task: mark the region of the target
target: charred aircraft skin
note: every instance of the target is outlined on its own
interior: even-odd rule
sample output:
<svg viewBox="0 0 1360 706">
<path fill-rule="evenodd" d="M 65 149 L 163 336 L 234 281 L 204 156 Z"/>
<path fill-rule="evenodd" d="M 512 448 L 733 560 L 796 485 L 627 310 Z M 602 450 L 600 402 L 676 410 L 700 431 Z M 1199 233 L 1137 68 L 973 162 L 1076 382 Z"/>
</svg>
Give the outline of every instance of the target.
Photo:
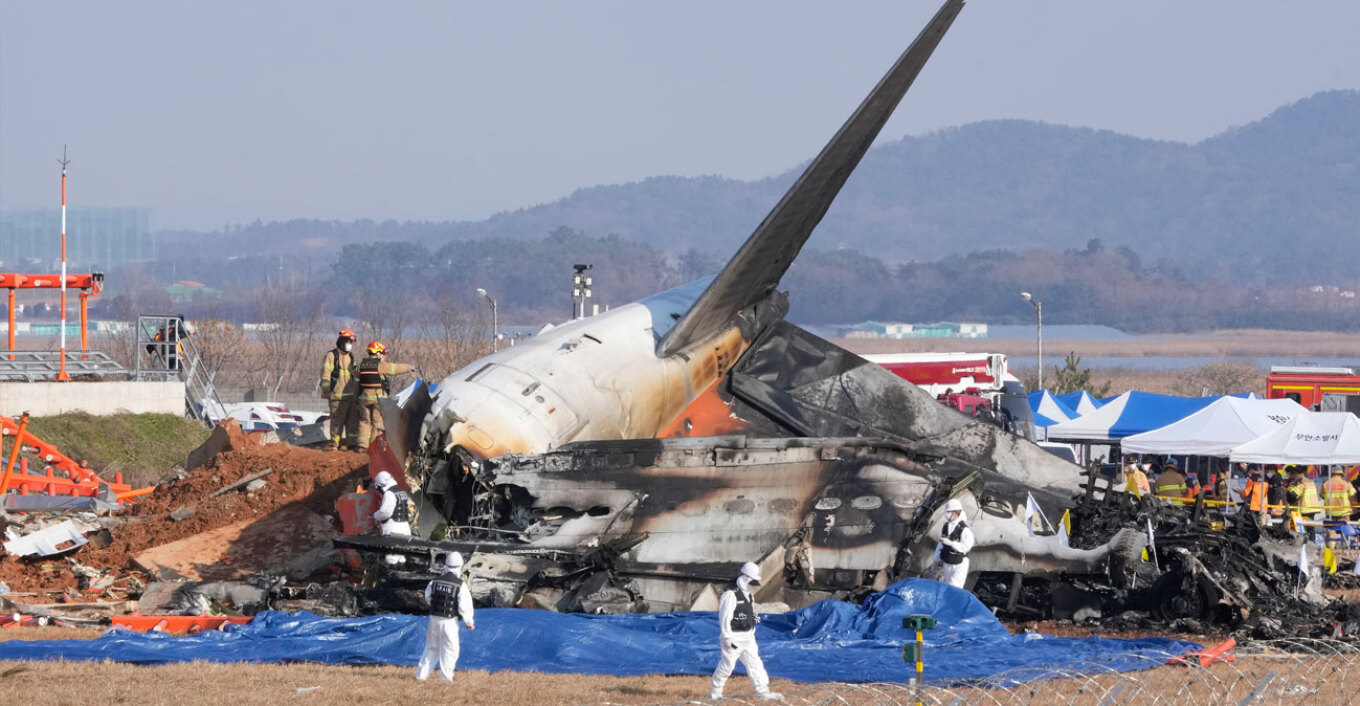
<svg viewBox="0 0 1360 706">
<path fill-rule="evenodd" d="M 783 321 L 789 307 L 778 282 L 960 11 L 963 0 L 948 0 L 719 274 L 592 317 L 545 330 L 524 343 L 477 361 L 442 380 L 433 398 L 421 390 L 401 406 L 385 406 L 389 439 L 421 504 L 419 528 L 424 536 L 442 524 L 454 539 L 507 558 L 501 565 L 528 585 L 555 577 L 611 574 L 627 578 L 631 606 L 698 606 L 709 583 L 729 580 L 736 565 L 759 557 L 770 575 L 781 575 L 785 552 L 794 557 L 793 579 L 805 591 L 847 591 L 925 568 L 935 545 L 935 508 L 951 495 L 962 498 L 980 541 L 971 561 L 975 572 L 1105 572 L 1110 548 L 1066 549 L 1051 535 L 1036 535 L 1022 522 L 1025 499 L 1032 494 L 1058 515 L 1079 488 L 1080 469 L 1011 434 L 951 410 L 889 372 Z"/>
</svg>

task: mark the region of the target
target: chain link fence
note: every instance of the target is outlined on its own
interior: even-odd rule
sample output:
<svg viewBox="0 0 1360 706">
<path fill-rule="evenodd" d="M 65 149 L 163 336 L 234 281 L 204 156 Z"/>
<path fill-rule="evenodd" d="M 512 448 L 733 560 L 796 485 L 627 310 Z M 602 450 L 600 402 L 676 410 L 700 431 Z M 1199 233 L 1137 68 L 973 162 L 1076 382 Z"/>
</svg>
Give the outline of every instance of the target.
<svg viewBox="0 0 1360 706">
<path fill-rule="evenodd" d="M 1196 657 L 1182 664 L 1169 664 L 1178 654 L 1144 655 L 1146 669 L 1118 672 L 1110 664 L 1095 661 L 1011 670 L 984 679 L 946 686 L 927 684 L 918 691 L 912 685 L 888 683 L 801 685 L 783 692 L 785 703 L 801 706 L 909 706 L 919 703 L 931 706 L 985 705 L 990 706 L 1113 706 L 1117 704 L 1158 705 L 1234 705 L 1294 704 L 1310 706 L 1360 704 L 1360 643 L 1340 640 L 1292 639 L 1249 643 L 1231 650 L 1232 661 L 1201 665 Z M 749 688 L 749 683 L 735 677 L 722 704 L 770 704 L 748 692 L 737 694 L 735 687 Z M 712 704 L 705 698 L 675 704 Z"/>
</svg>

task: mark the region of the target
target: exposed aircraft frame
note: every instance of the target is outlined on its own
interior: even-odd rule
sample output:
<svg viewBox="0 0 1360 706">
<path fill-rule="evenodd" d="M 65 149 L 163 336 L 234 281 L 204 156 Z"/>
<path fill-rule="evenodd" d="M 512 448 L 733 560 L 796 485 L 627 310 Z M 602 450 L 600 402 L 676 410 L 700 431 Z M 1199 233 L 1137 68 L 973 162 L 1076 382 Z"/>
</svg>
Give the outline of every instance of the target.
<svg viewBox="0 0 1360 706">
<path fill-rule="evenodd" d="M 771 577 L 757 598 L 799 604 L 819 598 L 850 595 L 929 568 L 940 521 L 937 510 L 950 496 L 959 498 L 977 537 L 971 577 L 1087 576 L 1117 587 L 1137 578 L 1144 534 L 1117 526 L 1070 547 L 1026 510 L 1031 497 L 1056 520 L 1082 489 L 1082 470 L 1019 438 L 942 406 L 914 385 L 787 322 L 787 299 L 777 284 L 965 4 L 948 0 L 719 274 L 586 319 L 573 321 L 479 360 L 443 379 L 432 399 L 425 388 L 384 408 L 389 441 L 419 506 L 420 537 L 448 534 L 448 540 L 355 537 L 338 539 L 338 545 L 426 558 L 456 548 L 474 555 L 469 564 L 482 603 L 593 611 L 696 609 L 716 606 L 715 585 L 728 580 L 742 561 L 758 560 Z"/>
</svg>

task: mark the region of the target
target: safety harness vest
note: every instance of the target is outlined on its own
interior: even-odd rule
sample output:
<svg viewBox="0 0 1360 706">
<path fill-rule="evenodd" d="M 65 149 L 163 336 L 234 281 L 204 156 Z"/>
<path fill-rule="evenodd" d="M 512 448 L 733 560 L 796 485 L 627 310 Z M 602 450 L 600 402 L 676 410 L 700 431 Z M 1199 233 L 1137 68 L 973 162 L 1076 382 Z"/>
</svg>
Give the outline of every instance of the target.
<svg viewBox="0 0 1360 706">
<path fill-rule="evenodd" d="M 360 388 L 367 391 L 374 391 L 381 390 L 384 395 L 388 394 L 388 382 L 386 376 L 382 375 L 380 371 L 382 360 L 375 356 L 370 356 L 363 359 L 358 368 L 358 378 Z"/>
<path fill-rule="evenodd" d="M 1354 493 L 1353 487 L 1344 478 L 1333 476 L 1324 484 L 1324 488 L 1328 515 L 1333 519 L 1348 518 L 1352 515 L 1351 498 Z"/>
<path fill-rule="evenodd" d="M 388 521 L 391 522 L 409 522 L 410 518 L 409 501 L 409 495 L 404 491 L 399 489 L 395 489 L 390 491 L 396 498 L 395 506 Z"/>
<path fill-rule="evenodd" d="M 733 586 L 730 590 L 735 594 L 736 604 L 730 624 L 732 632 L 749 632 L 755 629 L 756 621 L 756 616 L 753 599 L 751 595 L 743 591 L 738 586 Z"/>
<path fill-rule="evenodd" d="M 940 558 L 942 562 L 952 565 L 959 565 L 966 557 L 965 553 L 960 552 L 949 546 L 942 544 L 940 548 Z M 954 542 L 961 541 L 966 523 L 961 517 L 953 529 L 944 536 Z"/>
<path fill-rule="evenodd" d="M 443 574 L 438 578 L 431 582 L 430 615 L 434 617 L 453 618 L 461 618 L 458 598 L 463 582 L 456 573 L 451 571 Z"/>
</svg>

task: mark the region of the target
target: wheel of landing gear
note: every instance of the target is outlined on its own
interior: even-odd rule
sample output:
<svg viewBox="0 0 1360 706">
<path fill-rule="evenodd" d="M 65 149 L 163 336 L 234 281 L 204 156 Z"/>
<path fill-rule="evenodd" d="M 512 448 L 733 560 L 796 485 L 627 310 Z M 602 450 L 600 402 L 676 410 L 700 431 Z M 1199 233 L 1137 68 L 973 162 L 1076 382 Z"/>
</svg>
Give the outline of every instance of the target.
<svg viewBox="0 0 1360 706">
<path fill-rule="evenodd" d="M 1218 603 L 1218 591 L 1206 577 L 1189 575 L 1182 572 L 1175 572 L 1164 575 L 1157 580 L 1150 592 L 1153 600 L 1152 613 L 1157 618 L 1170 621 L 1185 618 L 1212 622 Z"/>
</svg>

